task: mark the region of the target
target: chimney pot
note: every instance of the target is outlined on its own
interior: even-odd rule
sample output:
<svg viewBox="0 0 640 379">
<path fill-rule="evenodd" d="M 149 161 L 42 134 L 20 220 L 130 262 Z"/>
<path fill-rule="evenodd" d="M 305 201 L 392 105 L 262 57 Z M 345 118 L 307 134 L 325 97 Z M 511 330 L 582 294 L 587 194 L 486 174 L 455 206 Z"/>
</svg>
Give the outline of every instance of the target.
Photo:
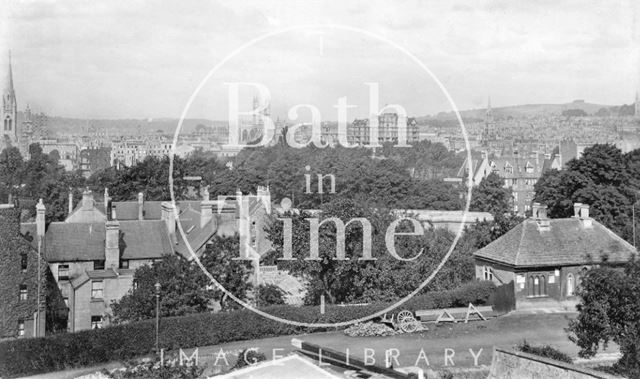
<svg viewBox="0 0 640 379">
<path fill-rule="evenodd" d="M 574 203 L 573 208 L 574 206 L 574 216 L 572 216 L 576 218 L 580 217 L 580 211 L 582 204 L 580 203 Z"/>
</svg>

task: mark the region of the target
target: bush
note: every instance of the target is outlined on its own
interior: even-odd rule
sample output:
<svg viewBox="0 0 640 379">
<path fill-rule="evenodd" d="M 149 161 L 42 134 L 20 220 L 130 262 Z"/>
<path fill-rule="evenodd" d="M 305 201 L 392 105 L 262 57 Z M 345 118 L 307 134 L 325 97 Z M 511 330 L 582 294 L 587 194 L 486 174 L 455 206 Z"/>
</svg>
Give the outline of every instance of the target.
<svg viewBox="0 0 640 379">
<path fill-rule="evenodd" d="M 123 361 L 151 353 L 155 344 L 155 320 L 146 320 L 138 322 L 111 326 L 101 329 L 54 335 L 42 338 L 12 340 L 0 343 L 0 377 L 28 375 L 90 365 L 112 361 Z M 159 346 L 165 349 L 173 349 L 212 345 L 229 342 L 321 331 L 328 328 L 311 328 L 282 323 L 267 319 L 249 310 L 244 309 L 230 312 L 197 314 L 179 317 L 161 318 L 159 332 Z M 318 306 L 295 307 L 287 305 L 274 305 L 261 309 L 268 314 L 301 323 L 337 323 L 367 317 L 389 306 L 389 302 L 359 306 L 347 306 L 327 305 L 324 314 L 320 314 Z M 491 282 L 472 282 L 451 291 L 437 291 L 414 297 L 398 308 L 412 310 L 464 306 L 471 302 L 477 305 L 486 304 L 495 287 Z"/>
<path fill-rule="evenodd" d="M 529 345 L 525 339 L 521 344 L 515 347 L 520 351 L 563 362 L 568 363 L 573 363 L 573 359 L 569 356 L 561 351 L 549 345 L 539 346 L 533 346 Z"/>
<path fill-rule="evenodd" d="M 238 369 L 244 367 L 248 365 L 257 363 L 263 361 L 267 359 L 264 353 L 258 351 L 254 349 L 242 349 L 238 355 L 236 363 L 232 369 Z"/>
<path fill-rule="evenodd" d="M 280 305 L 285 304 L 285 298 L 284 300 L 285 293 L 282 289 L 275 285 L 270 284 L 259 286 L 257 292 L 257 304 L 259 307 L 263 307 L 271 305 Z"/>
</svg>

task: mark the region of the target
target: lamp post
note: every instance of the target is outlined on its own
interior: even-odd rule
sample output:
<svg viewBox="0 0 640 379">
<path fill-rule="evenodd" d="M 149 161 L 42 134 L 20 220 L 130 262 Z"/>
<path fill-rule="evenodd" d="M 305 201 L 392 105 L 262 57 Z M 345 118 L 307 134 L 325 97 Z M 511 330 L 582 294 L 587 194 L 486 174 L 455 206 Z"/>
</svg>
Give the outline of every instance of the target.
<svg viewBox="0 0 640 379">
<path fill-rule="evenodd" d="M 159 282 L 156 282 L 155 286 L 154 284 L 155 289 L 156 305 L 156 314 L 155 335 L 155 348 L 156 354 L 159 350 L 159 302 L 160 292 L 161 286 Z"/>
</svg>

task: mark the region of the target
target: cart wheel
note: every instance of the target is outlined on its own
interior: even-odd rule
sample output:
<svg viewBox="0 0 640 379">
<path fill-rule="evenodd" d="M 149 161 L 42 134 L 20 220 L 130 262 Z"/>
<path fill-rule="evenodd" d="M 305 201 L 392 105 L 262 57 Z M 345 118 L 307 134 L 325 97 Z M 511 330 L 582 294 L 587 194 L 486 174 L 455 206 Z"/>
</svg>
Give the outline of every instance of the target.
<svg viewBox="0 0 640 379">
<path fill-rule="evenodd" d="M 401 325 L 401 330 L 406 333 L 411 333 L 415 332 L 418 328 L 418 322 L 412 316 L 409 320 L 409 318 L 405 319 L 403 323 Z"/>
<path fill-rule="evenodd" d="M 411 311 L 407 310 L 404 310 L 397 314 L 397 322 L 402 323 L 405 319 L 409 318 L 414 319 L 414 317 Z"/>
</svg>

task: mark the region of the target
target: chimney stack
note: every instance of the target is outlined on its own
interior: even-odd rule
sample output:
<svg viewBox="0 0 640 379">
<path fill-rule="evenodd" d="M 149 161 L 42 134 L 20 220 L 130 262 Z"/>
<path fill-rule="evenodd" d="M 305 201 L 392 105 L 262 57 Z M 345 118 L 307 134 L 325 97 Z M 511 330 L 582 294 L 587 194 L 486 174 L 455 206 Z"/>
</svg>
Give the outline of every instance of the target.
<svg viewBox="0 0 640 379">
<path fill-rule="evenodd" d="M 165 221 L 169 234 L 171 237 L 172 241 L 176 242 L 175 236 L 176 222 L 176 218 L 175 207 L 172 202 L 161 202 L 161 219 Z"/>
<path fill-rule="evenodd" d="M 108 216 L 106 217 L 110 217 L 110 209 L 108 209 L 109 197 L 108 188 L 105 187 L 104 192 L 104 200 L 105 214 Z"/>
<path fill-rule="evenodd" d="M 82 202 L 82 209 L 88 210 L 93 208 L 94 206 L 94 199 L 91 191 L 87 188 L 83 193 Z"/>
<path fill-rule="evenodd" d="M 111 268 L 118 269 L 120 264 L 119 237 L 119 222 L 114 219 L 106 221 L 105 227 L 106 229 L 105 244 L 105 269 Z"/>
<path fill-rule="evenodd" d="M 580 210 L 582 206 L 582 203 L 574 203 L 573 208 L 574 206 L 574 218 L 579 218 L 580 216 Z"/>
<path fill-rule="evenodd" d="M 216 203 L 215 201 L 207 200 L 203 200 L 200 205 L 201 220 L 201 224 L 200 226 L 201 228 L 205 226 L 213 217 L 213 207 Z"/>
<path fill-rule="evenodd" d="M 44 204 L 42 199 L 39 199 L 39 201 L 36 206 L 36 226 L 37 236 L 40 237 L 44 237 L 45 233 L 45 218 L 46 208 Z"/>
<path fill-rule="evenodd" d="M 589 210 L 590 206 L 587 204 L 581 204 L 580 209 L 580 219 L 583 227 L 586 228 L 591 228 L 593 224 L 592 223 L 592 218 L 590 218 L 589 214 Z"/>
<path fill-rule="evenodd" d="M 138 192 L 138 220 L 143 220 L 144 218 L 143 206 L 144 204 L 144 195 L 141 191 L 139 194 Z"/>
<path fill-rule="evenodd" d="M 68 215 L 72 215 L 71 214 L 73 211 L 73 193 L 72 188 L 69 188 L 68 199 Z"/>
</svg>

